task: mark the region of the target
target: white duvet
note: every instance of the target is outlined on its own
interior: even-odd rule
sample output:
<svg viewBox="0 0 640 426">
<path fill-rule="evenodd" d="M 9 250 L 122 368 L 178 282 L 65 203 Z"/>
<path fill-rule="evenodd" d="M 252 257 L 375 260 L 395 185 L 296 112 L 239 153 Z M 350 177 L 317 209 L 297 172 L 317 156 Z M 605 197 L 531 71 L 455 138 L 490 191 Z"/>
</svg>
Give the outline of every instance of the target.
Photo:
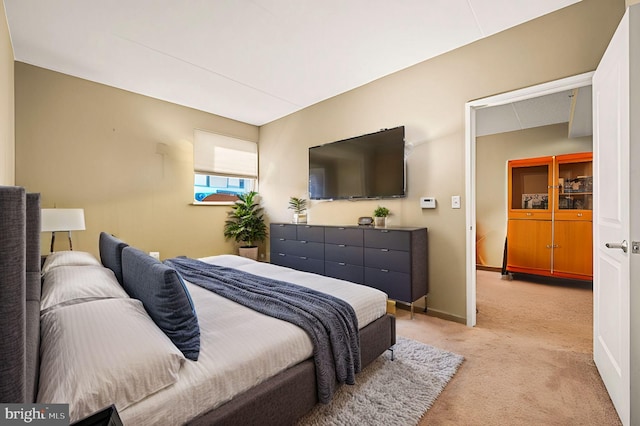
<svg viewBox="0 0 640 426">
<path fill-rule="evenodd" d="M 119 415 L 125 424 L 136 425 L 172 425 L 181 424 L 223 403 L 280 372 L 310 357 L 312 353 L 312 343 L 303 330 L 294 325 L 256 312 L 212 293 L 198 286 L 187 283 L 196 309 L 201 333 L 201 347 L 198 362 L 187 360 L 180 370 L 178 382 L 123 410 Z M 218 265 L 231 267 L 251 273 L 306 286 L 339 297 L 352 305 L 357 315 L 359 327 L 362 328 L 386 313 L 386 294 L 376 289 L 339 280 L 254 261 L 236 256 L 223 255 L 200 259 L 206 262 Z"/>
</svg>

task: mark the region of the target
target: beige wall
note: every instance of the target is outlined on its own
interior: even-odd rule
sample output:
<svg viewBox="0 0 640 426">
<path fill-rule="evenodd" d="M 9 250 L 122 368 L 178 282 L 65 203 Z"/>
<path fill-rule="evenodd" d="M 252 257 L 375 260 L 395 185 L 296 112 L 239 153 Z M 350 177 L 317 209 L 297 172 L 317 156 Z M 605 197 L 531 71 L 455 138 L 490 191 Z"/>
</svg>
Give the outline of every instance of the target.
<svg viewBox="0 0 640 426">
<path fill-rule="evenodd" d="M 476 149 L 477 165 L 476 172 L 477 260 L 478 264 L 494 267 L 502 267 L 503 249 L 507 226 L 507 160 L 582 152 L 592 152 L 592 137 L 568 139 L 568 123 L 548 126 L 481 137 L 477 138 Z"/>
<path fill-rule="evenodd" d="M 200 256 L 233 252 L 233 245 L 224 241 L 222 227 L 228 206 L 193 206 L 193 175 L 192 144 L 194 127 L 257 141 L 260 132 L 257 127 L 177 105 L 16 62 L 15 71 L 16 111 L 16 183 L 42 195 L 42 207 L 84 208 L 87 230 L 74 233 L 74 248 L 96 253 L 99 231 L 107 231 L 146 251 L 159 251 L 162 258 L 179 255 Z M 67 249 L 68 245 L 64 237 L 56 240 L 57 249 Z M 49 234 L 43 237 L 43 251 L 49 251 Z"/>
<path fill-rule="evenodd" d="M 423 226 L 429 227 L 430 253 L 429 265 L 431 288 L 428 303 L 431 310 L 462 319 L 466 316 L 465 237 L 465 199 L 460 210 L 450 209 L 450 196 L 464 194 L 464 103 L 472 100 L 593 70 L 597 65 L 624 11 L 623 0 L 583 0 L 582 2 L 409 68 L 308 108 L 262 127 L 260 139 L 260 186 L 271 221 L 288 221 L 291 213 L 286 209 L 288 196 L 305 194 L 307 183 L 307 148 L 311 146 L 399 125 L 406 125 L 406 142 L 414 146 L 407 158 L 408 176 L 408 196 L 405 200 L 345 202 L 312 202 L 309 215 L 312 224 L 354 224 L 358 216 L 370 214 L 379 203 L 392 209 L 392 225 Z M 420 210 L 418 199 L 422 196 L 435 196 L 439 205 L 435 210 Z"/>
<path fill-rule="evenodd" d="M 14 57 L 3 3 L 0 3 L 0 185 L 14 185 L 15 155 L 14 132 Z"/>
</svg>

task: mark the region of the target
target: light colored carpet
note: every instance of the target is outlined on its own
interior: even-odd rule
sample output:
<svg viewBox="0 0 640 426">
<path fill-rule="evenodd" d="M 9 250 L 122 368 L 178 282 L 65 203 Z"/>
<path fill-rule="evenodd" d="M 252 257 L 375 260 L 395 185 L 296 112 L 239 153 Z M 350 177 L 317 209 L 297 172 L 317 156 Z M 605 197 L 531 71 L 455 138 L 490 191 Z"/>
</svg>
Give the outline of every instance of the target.
<svg viewBox="0 0 640 426">
<path fill-rule="evenodd" d="M 299 425 L 309 426 L 338 425 L 416 425 L 424 413 L 428 410 L 462 363 L 464 357 L 409 339 L 398 337 L 392 362 L 390 352 L 385 353 L 362 371 L 357 377 L 357 382 L 355 386 L 342 385 L 329 405 L 318 404 L 315 409 L 300 421 Z"/>
</svg>

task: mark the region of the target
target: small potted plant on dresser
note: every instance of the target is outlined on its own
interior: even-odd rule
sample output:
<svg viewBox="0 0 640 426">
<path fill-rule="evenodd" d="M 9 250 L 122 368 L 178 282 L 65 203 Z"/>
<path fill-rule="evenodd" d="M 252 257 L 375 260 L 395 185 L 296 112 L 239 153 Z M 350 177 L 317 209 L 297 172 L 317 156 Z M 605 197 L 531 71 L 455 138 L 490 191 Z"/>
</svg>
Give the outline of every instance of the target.
<svg viewBox="0 0 640 426">
<path fill-rule="evenodd" d="M 240 244 L 239 251 L 240 256 L 258 260 L 258 247 L 255 243 L 260 242 L 264 242 L 267 236 L 267 229 L 262 211 L 263 209 L 255 199 L 258 193 L 254 191 L 238 195 L 238 199 L 232 206 L 224 226 L 224 235 L 226 239 L 233 239 Z"/>
<path fill-rule="evenodd" d="M 374 211 L 373 215 L 374 217 L 374 223 L 375 227 L 385 227 L 386 225 L 386 217 L 390 215 L 390 212 L 388 208 L 380 206 L 378 206 Z"/>
<path fill-rule="evenodd" d="M 303 198 L 290 197 L 288 209 L 294 210 L 293 219 L 293 223 L 299 224 L 303 224 L 307 223 L 307 216 L 306 212 L 307 206 L 307 200 Z"/>
</svg>

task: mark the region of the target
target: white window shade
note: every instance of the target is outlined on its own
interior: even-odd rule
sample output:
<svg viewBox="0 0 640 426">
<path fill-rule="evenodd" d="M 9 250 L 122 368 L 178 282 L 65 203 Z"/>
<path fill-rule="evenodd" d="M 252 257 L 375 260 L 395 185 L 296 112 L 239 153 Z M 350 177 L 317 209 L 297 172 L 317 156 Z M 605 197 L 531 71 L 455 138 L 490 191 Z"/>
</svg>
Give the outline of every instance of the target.
<svg viewBox="0 0 640 426">
<path fill-rule="evenodd" d="M 256 179 L 258 176 L 258 163 L 257 144 L 253 142 L 213 133 L 200 130 L 195 130 L 194 135 L 194 171 L 198 173 L 237 177 L 252 178 Z"/>
</svg>

